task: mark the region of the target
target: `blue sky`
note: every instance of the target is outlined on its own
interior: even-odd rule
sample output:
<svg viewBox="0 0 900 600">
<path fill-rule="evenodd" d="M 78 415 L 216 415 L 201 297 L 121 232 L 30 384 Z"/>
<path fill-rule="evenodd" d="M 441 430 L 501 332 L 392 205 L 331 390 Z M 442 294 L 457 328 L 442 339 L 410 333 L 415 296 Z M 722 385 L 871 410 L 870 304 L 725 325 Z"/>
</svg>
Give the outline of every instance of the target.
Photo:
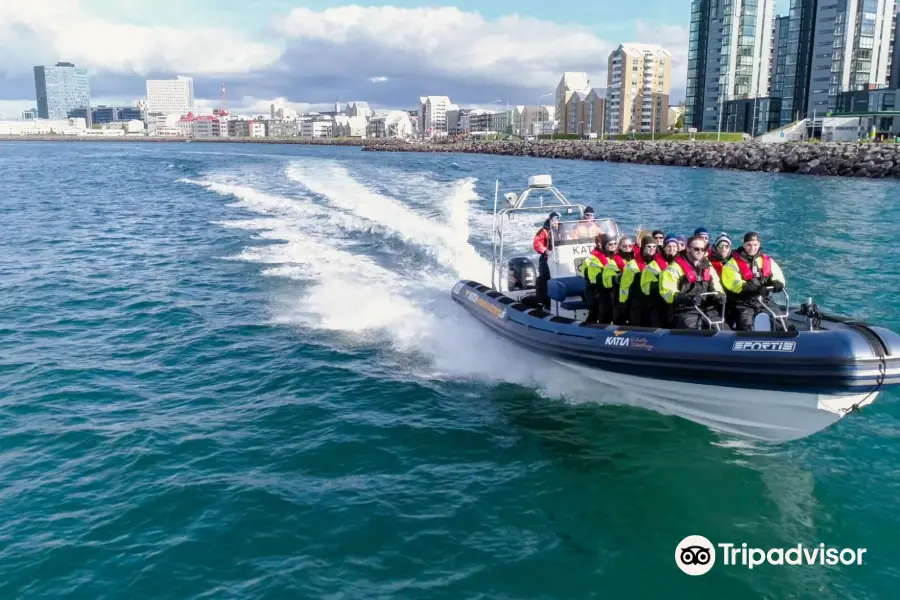
<svg viewBox="0 0 900 600">
<path fill-rule="evenodd" d="M 671 103 L 683 99 L 690 0 L 645 0 L 556 3 L 531 0 L 454 1 L 438 3 L 415 0 L 346 3 L 311 0 L 54 0 L 35 11 L 32 0 L 0 0 L 0 112 L 12 117 L 34 104 L 33 65 L 66 60 L 89 68 L 93 103 L 128 103 L 143 96 L 145 79 L 193 75 L 197 97 L 209 104 L 218 103 L 220 84 L 226 81 L 230 108 L 264 112 L 272 101 L 301 110 L 339 101 L 363 100 L 378 108 L 413 107 L 421 95 L 446 95 L 461 106 L 483 105 L 497 99 L 513 104 L 536 103 L 540 96 L 552 92 L 564 71 L 585 71 L 595 86 L 604 87 L 608 53 L 622 42 L 657 43 L 673 54 Z M 781 13 L 790 0 L 780 0 Z"/>
<path fill-rule="evenodd" d="M 492 0 L 488 2 L 473 0 L 463 0 L 444 2 L 423 2 L 415 0 L 394 0 L 387 2 L 370 2 L 366 1 L 338 2 L 322 0 L 255 0 L 251 3 L 246 0 L 159 0 L 135 2 L 130 0 L 85 0 L 84 5 L 90 10 L 126 22 L 146 25 L 167 23 L 172 12 L 176 10 L 203 17 L 207 23 L 250 30 L 264 27 L 271 15 L 285 13 L 300 5 L 316 10 L 349 4 L 374 7 L 386 5 L 408 8 L 427 7 L 456 7 L 465 11 L 478 12 L 490 19 L 510 14 L 526 15 L 552 21 L 578 23 L 597 31 L 614 31 L 628 34 L 633 31 L 635 18 L 642 12 L 646 20 L 669 24 L 686 24 L 689 18 L 690 0 L 643 0 L 628 2 L 604 0 L 597 2 L 570 2 L 563 11 L 555 2 L 532 0 Z"/>
</svg>

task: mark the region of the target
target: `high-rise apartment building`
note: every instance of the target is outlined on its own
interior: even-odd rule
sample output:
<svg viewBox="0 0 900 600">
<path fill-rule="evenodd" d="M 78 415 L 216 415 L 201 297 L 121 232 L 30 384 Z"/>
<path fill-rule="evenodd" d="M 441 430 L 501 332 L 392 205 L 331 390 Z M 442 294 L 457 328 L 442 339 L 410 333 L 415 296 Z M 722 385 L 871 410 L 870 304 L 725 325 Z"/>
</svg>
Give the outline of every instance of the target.
<svg viewBox="0 0 900 600">
<path fill-rule="evenodd" d="M 452 104 L 448 96 L 427 96 L 419 98 L 419 111 L 421 127 L 420 131 L 420 135 L 427 137 L 438 137 L 448 134 L 448 129 L 447 112 L 459 109 L 456 105 Z"/>
<path fill-rule="evenodd" d="M 620 45 L 609 55 L 606 97 L 606 131 L 612 134 L 620 134 L 632 131 L 645 133 L 665 131 L 668 127 L 668 116 L 671 66 L 671 54 L 659 45 L 629 43 Z"/>
<path fill-rule="evenodd" d="M 772 49 L 773 55 L 770 70 L 771 74 L 769 88 L 769 96 L 772 97 L 782 98 L 784 94 L 784 82 L 788 51 L 789 28 L 790 16 L 780 16 L 775 19 L 775 26 L 773 32 L 773 38 Z"/>
<path fill-rule="evenodd" d="M 148 113 L 156 113 L 185 115 L 193 110 L 195 102 L 193 77 L 179 76 L 175 79 L 161 80 L 146 80 L 146 107 Z"/>
<path fill-rule="evenodd" d="M 768 96 L 771 57 L 775 0 L 692 0 L 686 95 L 686 126 L 711 131 L 721 128 L 722 106 L 727 101 Z"/>
<path fill-rule="evenodd" d="M 816 27 L 817 0 L 791 0 L 789 15 L 788 38 L 785 61 L 785 70 L 783 82 L 780 125 L 784 125 L 806 117 L 809 94 L 814 38 Z M 825 47 L 821 46 L 820 51 L 826 51 Z"/>
<path fill-rule="evenodd" d="M 892 41 L 892 56 L 890 76 L 888 82 L 891 88 L 900 89 L 900 38 L 900 10 L 900 3 L 896 3 Z"/>
<path fill-rule="evenodd" d="M 34 66 L 34 74 L 38 117 L 42 119 L 67 119 L 70 111 L 83 108 L 90 115 L 90 89 L 87 69 L 76 67 L 73 63 L 59 62 L 54 66 Z"/>
<path fill-rule="evenodd" d="M 815 28 L 807 110 L 807 117 L 817 114 L 822 116 L 836 108 L 838 95 L 842 92 L 868 89 L 873 86 L 882 86 L 887 83 L 891 28 L 895 13 L 895 0 L 846 0 L 838 2 L 819 0 L 816 9 Z"/>
</svg>

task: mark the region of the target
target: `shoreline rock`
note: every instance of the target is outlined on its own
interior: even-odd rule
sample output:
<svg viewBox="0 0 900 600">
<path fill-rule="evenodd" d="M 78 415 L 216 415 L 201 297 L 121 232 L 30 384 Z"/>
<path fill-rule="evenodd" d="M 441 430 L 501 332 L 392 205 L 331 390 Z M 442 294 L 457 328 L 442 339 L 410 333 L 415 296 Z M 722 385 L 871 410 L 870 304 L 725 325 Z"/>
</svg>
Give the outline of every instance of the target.
<svg viewBox="0 0 900 600">
<path fill-rule="evenodd" d="M 217 138 L 161 137 L 139 136 L 105 136 L 45 135 L 22 135 L 8 136 L 0 135 L 0 142 L 18 141 L 25 142 L 111 142 L 166 143 L 186 142 L 197 143 L 239 143 L 313 145 L 340 146 L 364 146 L 376 143 L 376 139 L 305 138 L 299 137 L 274 138 L 270 137 L 253 138 L 247 137 Z"/>
<path fill-rule="evenodd" d="M 900 178 L 900 144 L 849 143 L 843 142 L 817 143 L 792 142 L 780 143 L 680 141 L 592 141 L 570 140 L 527 142 L 494 141 L 418 144 L 389 140 L 383 140 L 364 146 L 363 151 L 400 152 L 452 152 L 514 156 L 590 160 L 650 165 L 712 168 L 749 171 L 871 178 Z"/>
<path fill-rule="evenodd" d="M 543 140 L 532 142 L 506 141 L 475 141 L 431 143 L 379 138 L 348 139 L 287 137 L 283 138 L 192 138 L 191 143 L 280 144 L 360 147 L 363 151 L 384 152 L 441 152 L 566 159 L 654 165 L 710 168 L 733 170 L 866 178 L 885 178 L 900 179 L 900 144 L 849 143 L 845 142 L 817 143 L 790 142 L 780 143 L 685 141 L 621 141 Z M 182 143 L 190 139 L 182 137 L 29 135 L 25 136 L 0 136 L 0 141 L 35 142 L 47 141 L 86 142 Z"/>
</svg>

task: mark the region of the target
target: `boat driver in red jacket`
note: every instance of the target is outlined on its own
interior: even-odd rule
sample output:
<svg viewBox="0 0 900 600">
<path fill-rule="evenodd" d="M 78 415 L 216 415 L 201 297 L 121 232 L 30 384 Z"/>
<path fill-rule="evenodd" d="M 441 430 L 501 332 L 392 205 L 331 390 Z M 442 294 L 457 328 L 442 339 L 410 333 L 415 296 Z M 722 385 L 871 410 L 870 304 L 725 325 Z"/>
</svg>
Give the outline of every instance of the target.
<svg viewBox="0 0 900 600">
<path fill-rule="evenodd" d="M 550 299 L 548 295 L 548 283 L 551 277 L 548 261 L 549 254 L 553 249 L 553 238 L 560 239 L 563 235 L 563 229 L 560 223 L 560 214 L 554 211 L 550 213 L 542 227 L 536 234 L 533 241 L 533 248 L 539 255 L 538 275 L 536 283 L 536 299 L 543 305 L 544 309 L 550 311 Z M 554 233 L 551 235 L 551 228 Z"/>
</svg>

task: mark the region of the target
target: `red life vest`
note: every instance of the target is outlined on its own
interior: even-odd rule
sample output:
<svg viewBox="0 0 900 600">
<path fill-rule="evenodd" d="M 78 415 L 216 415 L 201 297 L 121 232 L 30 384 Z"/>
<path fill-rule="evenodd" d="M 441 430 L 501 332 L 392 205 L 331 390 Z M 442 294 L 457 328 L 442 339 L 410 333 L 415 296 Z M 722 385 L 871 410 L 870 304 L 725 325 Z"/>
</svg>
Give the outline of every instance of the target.
<svg viewBox="0 0 900 600">
<path fill-rule="evenodd" d="M 713 267 L 716 270 L 717 274 L 721 277 L 724 264 L 719 260 L 714 258 L 713 257 L 710 261 Z"/>
<path fill-rule="evenodd" d="M 658 251 L 652 256 L 659 267 L 661 271 L 665 271 L 669 267 L 668 263 L 663 255 Z"/>
<path fill-rule="evenodd" d="M 697 281 L 697 278 L 695 268 L 689 264 L 685 258 L 680 255 L 675 257 L 675 261 L 681 268 L 689 283 L 693 283 Z M 711 276 L 709 266 L 703 270 L 703 280 L 708 283 L 711 280 Z"/>
<path fill-rule="evenodd" d="M 640 272 L 643 272 L 646 266 L 646 262 L 645 262 L 641 253 L 635 253 L 634 259 L 638 267 Z"/>
<path fill-rule="evenodd" d="M 625 262 L 624 258 L 618 253 L 613 255 L 613 259 L 619 270 L 621 272 L 624 270 Z"/>
<path fill-rule="evenodd" d="M 598 248 L 595 247 L 591 252 L 591 254 L 598 258 L 602 260 L 604 256 L 604 254 L 602 250 Z"/>
<path fill-rule="evenodd" d="M 740 257 L 738 253 L 735 253 L 732 257 L 739 268 L 743 280 L 746 281 L 753 279 L 753 273 L 750 265 Z M 771 267 L 771 259 L 766 255 L 762 253 L 762 276 L 767 278 L 771 277 L 772 272 Z"/>
</svg>

